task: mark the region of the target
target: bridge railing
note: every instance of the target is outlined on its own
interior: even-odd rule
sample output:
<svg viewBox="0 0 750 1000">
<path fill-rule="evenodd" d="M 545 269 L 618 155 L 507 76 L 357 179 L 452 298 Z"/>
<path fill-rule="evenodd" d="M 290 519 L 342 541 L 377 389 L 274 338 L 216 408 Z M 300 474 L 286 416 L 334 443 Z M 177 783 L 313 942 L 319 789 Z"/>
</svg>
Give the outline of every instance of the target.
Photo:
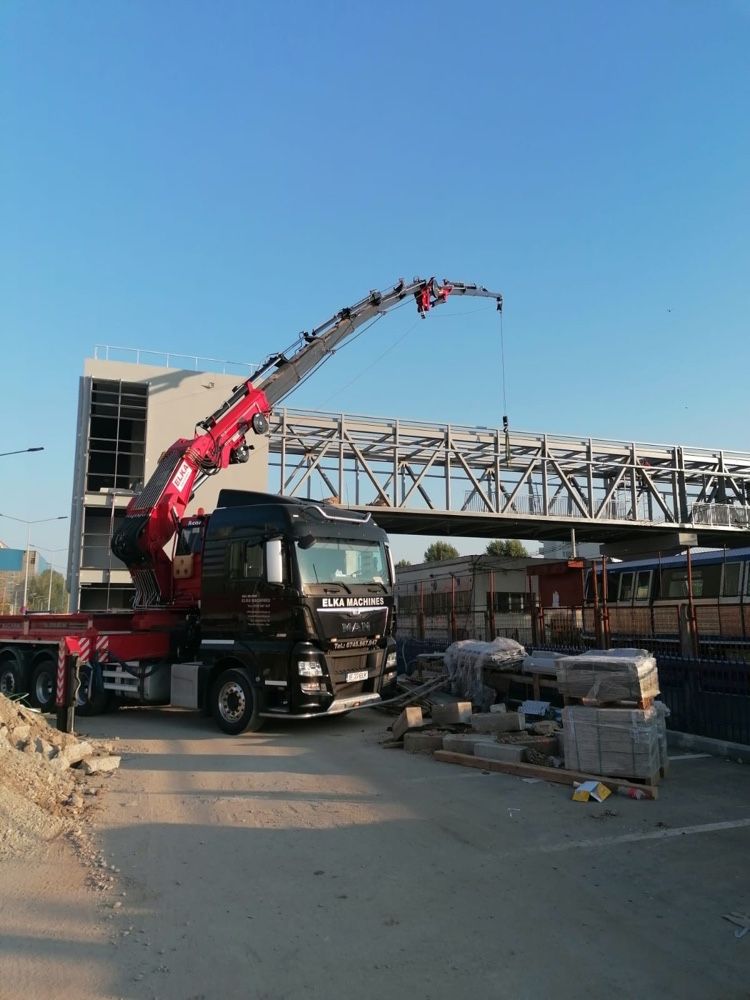
<svg viewBox="0 0 750 1000">
<path fill-rule="evenodd" d="M 691 510 L 692 523 L 710 526 L 726 526 L 744 528 L 750 528 L 750 506 L 742 506 L 731 504 L 705 503 L 694 503 Z"/>
</svg>

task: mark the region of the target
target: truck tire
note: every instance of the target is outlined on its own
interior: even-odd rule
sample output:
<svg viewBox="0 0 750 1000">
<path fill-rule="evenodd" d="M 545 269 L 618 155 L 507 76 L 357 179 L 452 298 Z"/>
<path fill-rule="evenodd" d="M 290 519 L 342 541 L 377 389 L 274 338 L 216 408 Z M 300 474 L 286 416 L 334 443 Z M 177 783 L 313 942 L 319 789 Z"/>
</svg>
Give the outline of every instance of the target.
<svg viewBox="0 0 750 1000">
<path fill-rule="evenodd" d="M 0 693 L 9 699 L 17 696 L 21 693 L 25 693 L 22 687 L 22 682 L 20 666 L 15 656 L 12 654 L 3 656 L 0 660 Z"/>
<path fill-rule="evenodd" d="M 258 693 L 243 670 L 233 668 L 224 671 L 216 678 L 211 690 L 210 701 L 212 714 L 217 724 L 222 731 L 230 735 L 237 735 L 246 730 L 256 731 L 261 728 L 263 721 L 260 715 L 260 701 Z"/>
<path fill-rule="evenodd" d="M 103 714 L 108 710 L 110 703 L 110 695 L 108 691 L 104 690 L 95 677 L 92 696 L 89 697 L 88 692 L 91 666 L 87 664 L 80 669 L 80 687 L 76 697 L 75 710 L 81 717 L 89 717 Z"/>
<path fill-rule="evenodd" d="M 38 660 L 31 675 L 30 697 L 31 703 L 45 713 L 55 711 L 57 664 L 51 657 L 45 656 Z"/>
</svg>

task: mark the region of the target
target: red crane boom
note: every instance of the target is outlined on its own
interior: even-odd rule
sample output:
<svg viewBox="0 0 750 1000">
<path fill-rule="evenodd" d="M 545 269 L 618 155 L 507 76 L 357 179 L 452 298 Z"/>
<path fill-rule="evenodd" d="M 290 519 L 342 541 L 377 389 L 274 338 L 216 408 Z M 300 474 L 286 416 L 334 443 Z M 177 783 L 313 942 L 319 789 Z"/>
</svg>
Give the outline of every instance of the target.
<svg viewBox="0 0 750 1000">
<path fill-rule="evenodd" d="M 172 592 L 171 559 L 162 551 L 178 529 L 191 497 L 205 479 L 232 464 L 246 462 L 249 456 L 247 434 L 266 434 L 271 409 L 327 359 L 343 341 L 368 322 L 375 320 L 411 296 L 415 298 L 419 314 L 424 318 L 430 309 L 446 301 L 450 294 L 495 298 L 498 310 L 502 310 L 502 296 L 479 285 L 417 278 L 410 282 L 400 281 L 386 292 L 374 291 L 351 307 L 343 309 L 310 332 L 303 332 L 287 351 L 270 356 L 217 410 L 198 424 L 198 431 L 192 439 L 180 438 L 167 449 L 150 479 L 128 505 L 125 518 L 113 535 L 111 546 L 113 552 L 128 568 L 136 586 L 136 606 L 169 605 Z"/>
</svg>

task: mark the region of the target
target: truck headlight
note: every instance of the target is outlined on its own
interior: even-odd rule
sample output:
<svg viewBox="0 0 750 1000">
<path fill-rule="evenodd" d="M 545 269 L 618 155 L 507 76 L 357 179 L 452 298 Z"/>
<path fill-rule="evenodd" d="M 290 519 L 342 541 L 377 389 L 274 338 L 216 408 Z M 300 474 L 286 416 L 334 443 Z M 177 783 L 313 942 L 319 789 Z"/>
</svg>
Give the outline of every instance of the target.
<svg viewBox="0 0 750 1000">
<path fill-rule="evenodd" d="M 321 665 L 317 663 L 305 660 L 297 662 L 298 672 L 299 676 L 304 677 L 323 677 L 323 670 Z"/>
<path fill-rule="evenodd" d="M 385 670 L 395 670 L 397 665 L 397 654 L 395 650 L 387 654 L 385 665 Z"/>
<path fill-rule="evenodd" d="M 302 682 L 299 687 L 304 694 L 316 694 L 325 691 L 325 685 L 320 682 L 316 681 L 314 682 Z"/>
</svg>

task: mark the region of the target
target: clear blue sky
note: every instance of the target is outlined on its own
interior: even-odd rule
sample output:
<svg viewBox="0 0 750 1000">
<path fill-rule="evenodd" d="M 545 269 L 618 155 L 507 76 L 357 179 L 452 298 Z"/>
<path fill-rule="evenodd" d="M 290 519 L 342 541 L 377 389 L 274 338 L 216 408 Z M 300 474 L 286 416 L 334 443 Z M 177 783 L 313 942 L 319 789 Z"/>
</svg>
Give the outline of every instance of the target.
<svg viewBox="0 0 750 1000">
<path fill-rule="evenodd" d="M 513 428 L 750 449 L 747 415 L 750 197 L 750 8 L 743 2 L 493 2 L 458 5 L 442 2 L 115 2 L 5 0 L 0 9 L 0 112 L 2 117 L 0 263 L 3 448 L 45 444 L 46 453 L 2 459 L 2 511 L 28 518 L 69 513 L 78 376 L 95 343 L 113 343 L 255 361 L 368 290 L 407 275 L 431 273 L 497 286 L 504 292 L 508 411 Z M 291 405 L 494 426 L 502 415 L 497 318 L 492 311 L 470 315 L 459 300 L 383 356 L 414 322 L 402 312 L 389 317 L 339 356 L 289 401 Z M 38 543 L 55 548 L 67 542 L 64 524 L 35 528 Z M 23 545 L 24 528 L 0 521 L 0 538 Z M 425 549 L 421 540 L 395 546 L 412 559 Z"/>
</svg>

